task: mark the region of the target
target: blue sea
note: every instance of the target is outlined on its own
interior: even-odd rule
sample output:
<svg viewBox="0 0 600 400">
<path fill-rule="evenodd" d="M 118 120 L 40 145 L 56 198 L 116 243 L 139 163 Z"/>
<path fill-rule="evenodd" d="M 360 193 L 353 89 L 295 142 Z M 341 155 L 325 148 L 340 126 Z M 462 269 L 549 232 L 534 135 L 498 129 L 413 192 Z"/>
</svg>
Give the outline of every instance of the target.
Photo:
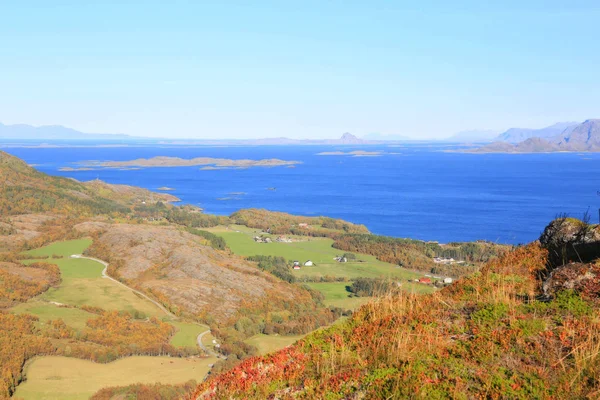
<svg viewBox="0 0 600 400">
<path fill-rule="evenodd" d="M 466 154 L 445 151 L 454 147 L 423 143 L 392 146 L 282 146 L 233 147 L 201 146 L 190 147 L 149 144 L 121 147 L 18 147 L 4 143 L 2 149 L 19 157 L 46 173 L 74 178 L 83 181 L 99 178 L 110 183 L 134 185 L 153 190 L 163 186 L 174 188 L 173 193 L 185 203 L 200 206 L 208 213 L 227 215 L 243 208 L 262 208 L 308 216 L 325 215 L 366 225 L 372 233 L 393 236 L 445 242 L 483 239 L 501 243 L 519 244 L 535 240 L 550 220 L 561 212 L 580 217 L 588 210 L 596 222 L 600 205 L 600 154 Z M 184 158 L 205 157 L 236 159 L 260 159 L 273 158 L 301 161 L 295 168 L 281 167 L 226 170 L 202 170 L 198 167 L 151 168 L 136 170 L 103 169 L 91 171 L 60 172 L 60 167 L 76 167 L 77 162 L 88 160 L 128 160 L 156 156 L 172 156 Z M 382 151 L 381 156 L 357 157 L 347 155 L 325 156 L 317 153 L 336 151 L 350 152 L 355 150 Z"/>
</svg>

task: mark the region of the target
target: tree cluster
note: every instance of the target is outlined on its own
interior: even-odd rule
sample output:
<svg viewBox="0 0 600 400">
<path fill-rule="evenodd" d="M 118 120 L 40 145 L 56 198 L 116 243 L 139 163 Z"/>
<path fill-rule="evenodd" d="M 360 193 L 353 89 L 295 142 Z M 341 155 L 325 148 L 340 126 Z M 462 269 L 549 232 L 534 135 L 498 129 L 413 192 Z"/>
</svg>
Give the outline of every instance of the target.
<svg viewBox="0 0 600 400">
<path fill-rule="evenodd" d="M 330 237 L 334 238 L 342 234 L 349 233 L 369 233 L 364 225 L 357 225 L 342 220 L 334 219 L 327 217 L 307 217 L 297 216 L 285 213 L 268 211 L 263 209 L 244 209 L 233 214 L 229 217 L 233 223 L 244 225 L 253 228 L 261 229 L 269 232 L 273 234 L 290 234 L 303 236 L 326 237 Z"/>
<path fill-rule="evenodd" d="M 260 269 L 268 272 L 285 281 L 289 283 L 293 283 L 296 281 L 296 277 L 292 274 L 290 264 L 284 257 L 276 256 L 255 255 L 247 257 L 247 260 L 257 262 Z"/>
<path fill-rule="evenodd" d="M 10 398 L 19 382 L 23 379 L 22 372 L 22 367 L 28 359 L 36 355 L 47 354 L 52 354 L 54 349 L 49 340 L 36 335 L 36 331 L 34 324 L 38 319 L 30 315 L 17 315 L 0 312 L 0 398 Z"/>
<path fill-rule="evenodd" d="M 206 240 L 208 245 L 215 249 L 224 251 L 229 250 L 225 239 L 210 232 L 194 228 L 187 228 L 186 230 L 190 233 L 203 238 Z"/>
<path fill-rule="evenodd" d="M 171 385 L 157 383 L 155 384 L 135 384 L 126 386 L 106 388 L 102 389 L 92 396 L 89 400 L 133 399 L 156 400 L 176 400 L 181 399 L 195 388 L 197 384 L 193 379 L 183 384 Z"/>
<path fill-rule="evenodd" d="M 366 297 L 381 296 L 395 292 L 399 289 L 396 283 L 386 279 L 370 278 L 358 278 L 353 281 L 351 285 L 346 288 L 355 295 L 361 297 Z"/>
<path fill-rule="evenodd" d="M 460 264 L 448 265 L 435 264 L 432 259 L 436 257 L 452 258 L 470 263 L 481 263 L 486 262 L 506 251 L 507 247 L 486 242 L 450 243 L 446 245 L 441 245 L 437 243 L 367 234 L 348 234 L 336 238 L 333 247 L 344 251 L 374 255 L 378 260 L 395 264 L 405 267 L 423 271 L 456 276 L 461 276 L 478 269 Z"/>
<path fill-rule="evenodd" d="M 9 305 L 15 302 L 23 302 L 47 290 L 49 287 L 57 285 L 60 281 L 60 269 L 55 265 L 41 262 L 37 262 L 26 266 L 22 265 L 12 264 L 11 268 L 3 268 L 0 263 L 0 307 Z M 43 271 L 41 274 L 34 270 Z"/>
</svg>

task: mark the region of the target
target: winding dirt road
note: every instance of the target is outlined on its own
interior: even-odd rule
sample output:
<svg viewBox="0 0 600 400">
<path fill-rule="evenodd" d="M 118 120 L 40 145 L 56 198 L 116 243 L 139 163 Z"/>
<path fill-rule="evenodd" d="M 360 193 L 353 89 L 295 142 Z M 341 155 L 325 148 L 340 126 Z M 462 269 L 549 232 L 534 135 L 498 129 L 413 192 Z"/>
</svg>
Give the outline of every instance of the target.
<svg viewBox="0 0 600 400">
<path fill-rule="evenodd" d="M 130 287 L 123 283 L 111 277 L 107 273 L 108 263 L 102 260 L 96 258 L 84 256 L 80 254 L 76 255 L 71 255 L 71 258 L 84 259 L 92 260 L 101 264 L 105 267 L 102 271 L 102 277 L 110 280 L 117 284 L 122 286 L 128 289 L 147 300 L 151 302 L 164 312 L 168 316 L 174 320 L 179 320 L 179 318 L 168 310 L 162 305 L 145 294 L 135 289 Z M 197 341 L 198 345 L 206 354 L 211 355 L 218 358 L 226 359 L 226 357 L 211 350 L 202 343 L 202 337 L 205 335 L 210 333 L 210 329 L 201 333 L 197 337 Z"/>
</svg>

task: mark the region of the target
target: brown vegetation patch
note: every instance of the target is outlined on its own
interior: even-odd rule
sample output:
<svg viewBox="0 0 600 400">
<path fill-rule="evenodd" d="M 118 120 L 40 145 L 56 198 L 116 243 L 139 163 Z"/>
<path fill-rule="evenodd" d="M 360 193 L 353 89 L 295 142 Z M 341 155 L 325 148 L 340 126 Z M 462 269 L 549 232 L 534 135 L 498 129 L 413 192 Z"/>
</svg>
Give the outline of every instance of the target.
<svg viewBox="0 0 600 400">
<path fill-rule="evenodd" d="M 18 302 L 23 302 L 45 291 L 51 286 L 57 285 L 60 281 L 60 270 L 56 265 L 45 263 L 36 263 L 26 266 L 12 263 L 0 262 L 0 308 L 5 308 L 13 305 Z"/>
<path fill-rule="evenodd" d="M 283 300 L 304 302 L 310 297 L 304 290 L 281 281 L 266 273 L 260 271 L 253 265 L 247 261 L 222 251 L 218 251 L 204 244 L 203 238 L 168 226 L 162 226 L 115 224 L 94 240 L 90 253 L 111 263 L 111 272 L 140 288 L 145 289 L 169 304 L 177 307 L 174 311 L 186 312 L 196 315 L 209 315 L 218 321 L 224 322 L 234 317 L 244 303 L 258 301 L 268 297 L 275 297 Z"/>
<path fill-rule="evenodd" d="M 546 268 L 547 251 L 536 244 L 519 248 L 490 262 L 478 273 L 432 295 L 421 296 L 399 293 L 361 307 L 348 322 L 309 335 L 294 345 L 272 355 L 248 359 L 227 373 L 215 376 L 200 385 L 190 399 L 220 399 L 373 398 L 399 399 L 404 398 L 509 398 L 520 399 L 597 398 L 600 386 L 600 325 L 597 319 L 598 304 L 585 300 L 575 291 L 564 291 L 551 302 L 536 302 L 535 297 L 540 294 L 539 272 Z"/>
</svg>

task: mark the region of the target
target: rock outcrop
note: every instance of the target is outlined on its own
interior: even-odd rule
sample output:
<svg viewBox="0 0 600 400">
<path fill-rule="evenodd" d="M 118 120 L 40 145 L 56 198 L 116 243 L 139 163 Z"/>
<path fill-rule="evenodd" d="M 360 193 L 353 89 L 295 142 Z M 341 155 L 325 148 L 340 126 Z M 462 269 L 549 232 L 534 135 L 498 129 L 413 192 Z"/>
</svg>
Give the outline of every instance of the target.
<svg viewBox="0 0 600 400">
<path fill-rule="evenodd" d="M 596 225 L 591 225 L 575 218 L 558 218 L 550 223 L 545 229 L 540 238 L 541 245 L 548 250 L 549 266 L 550 270 L 571 262 L 590 262 L 600 257 L 600 227 Z"/>
<path fill-rule="evenodd" d="M 600 296 L 600 265 L 597 264 L 571 263 L 553 270 L 543 284 L 543 292 L 546 297 L 553 297 L 562 290 L 573 290 L 577 292 L 583 297 L 587 299 L 598 299 Z"/>
</svg>

